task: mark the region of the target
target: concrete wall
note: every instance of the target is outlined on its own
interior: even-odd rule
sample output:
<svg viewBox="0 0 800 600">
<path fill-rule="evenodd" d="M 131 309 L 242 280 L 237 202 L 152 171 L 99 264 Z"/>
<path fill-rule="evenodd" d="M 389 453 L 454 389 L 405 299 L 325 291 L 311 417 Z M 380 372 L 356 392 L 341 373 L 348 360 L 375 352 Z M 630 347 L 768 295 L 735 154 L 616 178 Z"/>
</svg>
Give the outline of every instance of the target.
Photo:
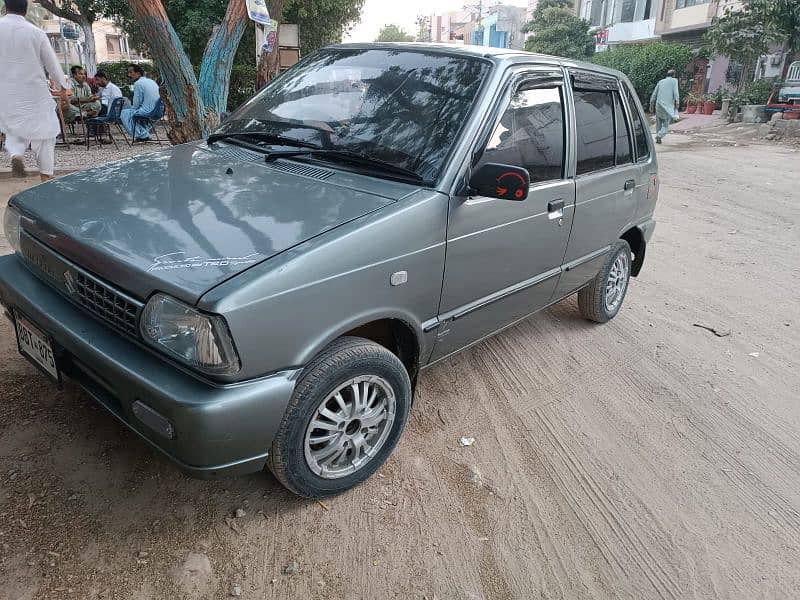
<svg viewBox="0 0 800 600">
<path fill-rule="evenodd" d="M 703 4 L 686 8 L 678 9 L 673 11 L 670 26 L 673 29 L 680 29 L 697 26 L 707 25 L 710 20 L 709 10 L 710 4 Z"/>
</svg>

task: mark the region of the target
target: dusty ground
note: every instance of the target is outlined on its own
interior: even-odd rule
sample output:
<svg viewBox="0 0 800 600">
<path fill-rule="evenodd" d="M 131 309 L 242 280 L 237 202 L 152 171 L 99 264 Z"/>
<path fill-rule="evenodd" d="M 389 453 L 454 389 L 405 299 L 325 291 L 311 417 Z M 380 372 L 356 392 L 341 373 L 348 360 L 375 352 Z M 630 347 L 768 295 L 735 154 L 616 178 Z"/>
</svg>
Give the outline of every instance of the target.
<svg viewBox="0 0 800 600">
<path fill-rule="evenodd" d="M 293 498 L 267 473 L 230 481 L 204 482 L 184 478 L 73 387 L 59 393 L 17 354 L 10 324 L 0 321 L 0 598 L 224 598 L 239 583 L 243 598 L 353 599 L 714 598 L 796 598 L 800 587 L 800 268 L 800 154 L 791 148 L 772 145 L 713 145 L 707 136 L 675 136 L 659 147 L 663 179 L 656 231 L 643 274 L 632 286 L 621 314 L 607 326 L 593 326 L 579 318 L 575 301 L 569 300 L 424 373 L 411 422 L 397 451 L 378 476 L 352 492 L 321 504 Z M 456 440 L 464 434 L 478 439 L 473 447 L 461 448 Z M 694 323 L 733 332 L 719 338 Z M 230 518 L 238 507 L 247 513 L 240 519 Z M 294 562 L 296 574 L 283 573 Z"/>
</svg>

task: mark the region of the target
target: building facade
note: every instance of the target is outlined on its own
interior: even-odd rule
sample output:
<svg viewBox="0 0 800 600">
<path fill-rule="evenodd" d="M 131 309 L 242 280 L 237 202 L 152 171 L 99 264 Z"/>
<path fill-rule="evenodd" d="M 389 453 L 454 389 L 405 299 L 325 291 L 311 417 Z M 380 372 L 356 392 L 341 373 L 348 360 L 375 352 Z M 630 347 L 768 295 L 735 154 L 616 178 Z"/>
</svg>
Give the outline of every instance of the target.
<svg viewBox="0 0 800 600">
<path fill-rule="evenodd" d="M 82 65 L 86 64 L 85 43 L 82 31 L 74 23 L 57 17 L 45 11 L 38 21 L 39 26 L 45 31 L 55 52 L 63 66 L 66 73 L 72 65 Z M 127 35 L 118 28 L 110 19 L 100 19 L 93 24 L 93 33 L 96 59 L 97 63 L 119 61 L 138 61 L 144 59 L 136 50 L 131 48 Z"/>
<path fill-rule="evenodd" d="M 466 44 L 501 48 L 524 49 L 525 36 L 522 30 L 527 20 L 527 9 L 523 7 L 500 5 L 485 7 L 481 4 L 464 10 L 431 15 L 429 19 L 432 41 L 457 44 Z"/>
<path fill-rule="evenodd" d="M 610 46 L 625 43 L 645 42 L 657 38 L 656 30 L 656 12 L 661 0 L 579 0 L 577 8 L 577 14 L 589 22 L 594 29 L 597 41 L 596 50 L 601 52 Z"/>
</svg>

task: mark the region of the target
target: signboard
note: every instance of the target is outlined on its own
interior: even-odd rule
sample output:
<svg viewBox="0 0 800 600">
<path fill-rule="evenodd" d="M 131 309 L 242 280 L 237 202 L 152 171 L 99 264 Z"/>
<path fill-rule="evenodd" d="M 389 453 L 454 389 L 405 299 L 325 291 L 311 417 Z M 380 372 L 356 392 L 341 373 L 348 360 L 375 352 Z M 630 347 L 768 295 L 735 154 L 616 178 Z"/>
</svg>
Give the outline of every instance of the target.
<svg viewBox="0 0 800 600">
<path fill-rule="evenodd" d="M 596 42 L 596 52 L 600 52 L 605 50 L 607 46 L 608 42 L 608 29 L 602 29 L 595 32 Z"/>
<path fill-rule="evenodd" d="M 264 25 L 269 25 L 271 21 L 268 9 L 264 0 L 246 0 L 249 15 L 250 19 L 257 23 Z"/>
</svg>

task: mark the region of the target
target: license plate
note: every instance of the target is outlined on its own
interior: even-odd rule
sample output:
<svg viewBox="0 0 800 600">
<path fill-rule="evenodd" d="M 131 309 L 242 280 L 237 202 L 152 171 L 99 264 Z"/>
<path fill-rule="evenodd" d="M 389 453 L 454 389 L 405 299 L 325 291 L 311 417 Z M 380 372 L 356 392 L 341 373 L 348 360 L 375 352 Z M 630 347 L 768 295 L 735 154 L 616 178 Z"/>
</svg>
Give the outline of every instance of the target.
<svg viewBox="0 0 800 600">
<path fill-rule="evenodd" d="M 49 337 L 23 317 L 16 315 L 16 326 L 18 346 L 20 353 L 27 357 L 55 380 L 60 382 L 60 374 L 55 359 L 55 357 Z"/>
</svg>

